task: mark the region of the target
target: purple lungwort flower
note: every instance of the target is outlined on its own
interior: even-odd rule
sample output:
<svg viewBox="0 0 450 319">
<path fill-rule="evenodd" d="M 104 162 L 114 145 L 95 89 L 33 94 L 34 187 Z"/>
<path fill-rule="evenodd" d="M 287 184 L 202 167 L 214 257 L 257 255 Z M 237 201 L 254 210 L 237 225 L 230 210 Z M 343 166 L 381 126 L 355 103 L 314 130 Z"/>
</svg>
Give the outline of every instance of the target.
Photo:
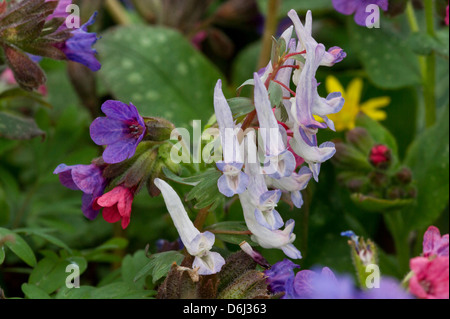
<svg viewBox="0 0 450 319">
<path fill-rule="evenodd" d="M 101 65 L 96 57 L 97 51 L 91 47 L 97 42 L 98 38 L 96 33 L 88 33 L 88 27 L 96 22 L 97 11 L 91 17 L 87 23 L 71 31 L 71 37 L 63 43 L 57 45 L 57 48 L 64 52 L 68 60 L 82 64 L 89 68 L 95 72 L 101 69 Z M 56 18 L 63 18 L 68 19 L 70 12 L 67 7 L 72 4 L 72 0 L 59 0 L 57 7 L 51 15 L 46 19 L 49 20 Z M 66 21 L 60 26 L 59 30 L 63 30 L 67 29 Z M 53 1 L 58 1 L 58 0 L 46 0 L 46 2 Z"/>
<path fill-rule="evenodd" d="M 357 24 L 362 26 L 366 26 L 366 21 L 371 11 L 366 9 L 370 5 L 376 5 L 384 11 L 388 11 L 389 5 L 388 0 L 332 0 L 335 10 L 345 15 L 350 15 L 355 14 L 354 19 Z"/>
<path fill-rule="evenodd" d="M 106 182 L 102 175 L 102 170 L 97 166 L 93 164 L 89 165 L 81 165 L 69 166 L 62 164 L 55 169 L 54 174 L 58 174 L 62 185 L 73 190 L 79 190 L 83 192 L 82 203 L 82 211 L 87 218 L 92 220 L 95 219 L 100 211 L 93 208 L 93 204 L 96 198 L 102 195 L 106 186 Z"/>
<path fill-rule="evenodd" d="M 102 112 L 108 116 L 106 117 L 97 118 L 91 125 L 90 130 L 91 137 L 97 145 L 107 145 L 102 157 L 106 163 L 112 164 L 119 163 L 134 156 L 137 147 L 144 137 L 146 130 L 146 126 L 144 120 L 136 108 L 132 103 L 128 105 L 119 101 L 108 100 L 102 106 Z"/>
<path fill-rule="evenodd" d="M 248 186 L 249 180 L 248 176 L 242 171 L 243 165 L 243 161 L 241 157 L 239 143 L 235 131 L 236 129 L 230 108 L 222 90 L 222 82 L 219 80 L 215 88 L 214 101 L 215 112 L 219 128 L 224 160 L 216 163 L 218 169 L 224 173 L 218 180 L 218 188 L 221 193 L 228 197 L 243 193 Z"/>
<path fill-rule="evenodd" d="M 286 293 L 284 299 L 410 299 L 411 295 L 406 292 L 398 281 L 389 277 L 381 278 L 379 287 L 375 287 L 370 289 L 362 290 L 356 288 L 353 279 L 348 275 L 335 276 L 329 268 L 326 267 L 321 270 L 307 270 L 299 271 L 295 276 L 289 276 L 285 285 Z"/>
<path fill-rule="evenodd" d="M 269 176 L 278 179 L 291 176 L 296 167 L 296 160 L 293 154 L 286 148 L 287 136 L 285 129 L 280 125 L 278 123 L 272 109 L 267 90 L 257 73 L 254 74 L 255 88 L 255 107 L 257 112 L 259 123 L 259 132 L 263 142 L 265 150 L 265 173 Z"/>
<path fill-rule="evenodd" d="M 91 47 L 96 43 L 99 38 L 97 37 L 96 33 L 92 33 L 88 32 L 88 26 L 92 25 L 95 21 L 97 15 L 97 11 L 91 17 L 87 23 L 81 26 L 82 27 L 71 32 L 72 37 L 67 40 L 60 48 L 66 55 L 69 60 L 79 63 L 84 65 L 90 69 L 95 72 L 100 70 L 101 66 L 100 62 L 96 59 L 97 51 Z"/>
<path fill-rule="evenodd" d="M 423 246 L 423 256 L 428 258 L 433 256 L 444 257 L 449 257 L 449 234 L 445 234 L 442 237 L 438 228 L 434 226 L 430 226 L 424 235 Z"/>
<path fill-rule="evenodd" d="M 300 267 L 288 259 L 284 259 L 284 260 L 275 264 L 269 269 L 264 272 L 267 277 L 266 281 L 268 285 L 271 292 L 275 294 L 278 293 L 282 293 L 286 291 L 286 284 L 289 279 L 295 277 L 294 269 Z"/>
<path fill-rule="evenodd" d="M 266 183 L 269 188 L 275 188 L 280 190 L 283 192 L 290 193 L 291 200 L 295 207 L 300 208 L 303 206 L 303 198 L 301 192 L 302 190 L 306 189 L 309 182 L 312 177 L 312 171 L 307 167 L 305 166 L 300 169 L 299 173 L 294 173 L 289 177 L 282 178 L 278 180 L 266 176 Z"/>
</svg>

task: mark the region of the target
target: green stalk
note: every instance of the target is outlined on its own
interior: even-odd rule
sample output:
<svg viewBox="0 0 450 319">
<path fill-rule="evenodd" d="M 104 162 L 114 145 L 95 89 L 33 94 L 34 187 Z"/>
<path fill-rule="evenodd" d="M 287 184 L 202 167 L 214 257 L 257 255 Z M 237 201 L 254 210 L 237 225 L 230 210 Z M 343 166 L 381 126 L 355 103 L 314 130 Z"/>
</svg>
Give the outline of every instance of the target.
<svg viewBox="0 0 450 319">
<path fill-rule="evenodd" d="M 411 31 L 414 33 L 416 33 L 420 32 L 420 28 L 418 22 L 414 9 L 413 5 L 411 0 L 409 0 L 407 4 L 406 12 Z M 426 73 L 426 62 L 425 57 L 421 56 L 419 56 L 419 62 L 422 74 L 423 75 L 427 74 Z"/>
<path fill-rule="evenodd" d="M 105 7 L 109 12 L 115 21 L 117 23 L 121 25 L 129 25 L 131 24 L 131 20 L 126 10 L 118 0 L 106 0 L 105 3 Z"/>
<path fill-rule="evenodd" d="M 436 121 L 436 53 L 433 51 L 426 59 L 426 72 L 424 80 L 424 94 L 426 113 L 426 127 L 432 127 Z M 436 37 L 434 22 L 434 0 L 425 0 L 425 8 L 426 22 L 427 34 L 432 37 Z"/>
<path fill-rule="evenodd" d="M 387 225 L 394 240 L 399 269 L 401 273 L 407 273 L 409 269 L 410 251 L 410 246 L 408 240 L 408 234 L 403 226 L 404 222 L 402 216 L 401 211 L 395 211 L 384 214 L 384 217 Z"/>
<path fill-rule="evenodd" d="M 272 47 L 272 36 L 276 33 L 278 26 L 278 14 L 281 2 L 281 0 L 269 0 L 266 20 L 264 32 L 263 37 L 263 41 L 261 53 L 258 64 L 258 70 L 266 66 L 270 60 Z"/>
</svg>

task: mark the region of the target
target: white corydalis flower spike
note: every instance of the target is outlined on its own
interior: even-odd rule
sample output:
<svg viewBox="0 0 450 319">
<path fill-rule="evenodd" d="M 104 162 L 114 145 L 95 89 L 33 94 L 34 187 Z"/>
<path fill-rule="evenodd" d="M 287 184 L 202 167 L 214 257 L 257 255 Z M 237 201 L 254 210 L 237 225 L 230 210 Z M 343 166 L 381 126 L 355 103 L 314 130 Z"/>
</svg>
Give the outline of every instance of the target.
<svg viewBox="0 0 450 319">
<path fill-rule="evenodd" d="M 193 268 L 199 268 L 198 274 L 203 275 L 209 275 L 214 274 L 220 271 L 225 262 L 223 258 L 220 254 L 210 251 L 214 244 L 215 240 L 215 235 L 209 232 L 200 233 L 189 218 L 187 213 L 179 197 L 172 187 L 164 181 L 160 179 L 155 179 L 154 183 L 162 193 L 166 206 L 183 243 L 189 254 L 195 257 L 193 265 Z"/>
<path fill-rule="evenodd" d="M 218 181 L 218 185 L 219 191 L 227 197 L 231 197 L 237 194 L 244 192 L 247 187 L 249 179 L 247 175 L 242 171 L 243 165 L 243 161 L 240 152 L 240 147 L 238 139 L 236 135 L 236 128 L 230 108 L 222 90 L 222 83 L 219 79 L 215 88 L 214 99 L 214 104 L 215 112 L 219 128 L 224 160 L 220 162 L 216 163 L 217 168 L 224 173 Z"/>
<path fill-rule="evenodd" d="M 294 156 L 289 150 L 288 152 L 281 129 L 286 133 L 283 128 L 279 125 L 277 121 L 269 99 L 268 91 L 257 74 L 254 74 L 255 88 L 255 107 L 257 112 L 259 124 L 259 131 L 263 141 L 265 149 L 266 160 L 265 161 L 265 172 L 270 176 L 277 179 L 290 176 L 296 168 L 296 161 Z"/>
<path fill-rule="evenodd" d="M 302 52 L 303 50 L 307 49 L 307 44 L 309 43 L 315 46 L 319 44 L 312 36 L 312 12 L 310 11 L 307 12 L 305 21 L 305 25 L 303 25 L 296 11 L 291 9 L 288 14 L 294 24 L 299 41 L 297 49 L 298 52 Z M 319 63 L 322 66 L 326 66 L 330 67 L 337 63 L 341 62 L 346 56 L 346 54 L 341 48 L 337 47 L 332 47 L 324 54 Z"/>
</svg>

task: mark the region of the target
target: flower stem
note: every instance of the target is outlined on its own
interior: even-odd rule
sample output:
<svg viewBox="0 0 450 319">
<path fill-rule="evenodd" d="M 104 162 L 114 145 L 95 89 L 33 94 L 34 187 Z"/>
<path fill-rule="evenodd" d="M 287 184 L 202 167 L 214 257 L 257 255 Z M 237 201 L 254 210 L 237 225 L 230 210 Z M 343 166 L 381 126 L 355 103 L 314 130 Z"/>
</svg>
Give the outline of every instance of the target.
<svg viewBox="0 0 450 319">
<path fill-rule="evenodd" d="M 426 127 L 430 127 L 433 126 L 436 120 L 436 53 L 433 51 L 426 59 L 426 72 L 424 75 L 424 94 L 426 113 Z M 436 37 L 434 22 L 434 0 L 425 0 L 425 10 L 426 20 L 427 34 L 431 37 Z"/>
<path fill-rule="evenodd" d="M 217 230 L 209 230 L 211 233 L 216 234 L 234 235 L 252 235 L 252 232 L 250 231 L 235 231 Z"/>
<path fill-rule="evenodd" d="M 258 69 L 265 67 L 270 59 L 272 46 L 272 36 L 276 33 L 278 25 L 278 14 L 281 0 L 269 0 L 266 20 L 264 32 L 263 37 L 263 41 L 261 53 L 258 64 Z"/>
<path fill-rule="evenodd" d="M 204 225 L 209 214 L 209 212 L 210 206 L 200 210 L 194 222 L 194 226 L 200 231 L 202 231 Z"/>
<path fill-rule="evenodd" d="M 116 22 L 121 25 L 129 25 L 131 24 L 131 20 L 127 13 L 125 8 L 122 6 L 118 0 L 105 0 L 105 7 L 111 15 Z"/>
<path fill-rule="evenodd" d="M 400 272 L 405 273 L 409 270 L 410 250 L 410 246 L 408 240 L 408 232 L 406 232 L 403 226 L 404 224 L 402 217 L 401 211 L 395 211 L 384 214 L 386 223 L 392 235 L 394 240 L 396 253 Z"/>
</svg>

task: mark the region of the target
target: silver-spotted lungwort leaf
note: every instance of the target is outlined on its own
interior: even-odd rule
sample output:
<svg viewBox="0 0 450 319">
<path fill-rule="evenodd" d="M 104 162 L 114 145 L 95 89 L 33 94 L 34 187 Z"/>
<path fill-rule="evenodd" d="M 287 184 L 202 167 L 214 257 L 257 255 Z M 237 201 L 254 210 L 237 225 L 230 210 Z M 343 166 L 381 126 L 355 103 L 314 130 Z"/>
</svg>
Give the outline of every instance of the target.
<svg viewBox="0 0 450 319">
<path fill-rule="evenodd" d="M 289 10 L 294 9 L 298 11 L 304 11 L 311 10 L 315 12 L 322 10 L 334 9 L 331 0 L 284 0 L 281 2 L 281 6 L 279 14 L 281 17 L 285 17 L 285 16 Z M 260 9 L 263 13 L 267 13 L 268 0 L 258 0 L 257 2 Z"/>
<path fill-rule="evenodd" d="M 29 118 L 25 118 L 11 113 L 0 112 L 0 138 L 3 137 L 8 139 L 19 140 L 28 140 L 39 136 L 44 137 L 46 133 L 40 129 L 37 125 L 34 119 Z"/>
<path fill-rule="evenodd" d="M 449 197 L 449 110 L 447 106 L 440 119 L 435 125 L 423 133 L 412 145 L 408 151 L 405 161 L 405 164 L 410 167 L 413 173 L 413 177 L 417 184 L 418 193 L 416 205 L 410 208 L 404 210 L 403 215 L 405 220 L 411 229 L 434 223 L 447 206 Z"/>
<path fill-rule="evenodd" d="M 97 44 L 102 63 L 101 77 L 114 97 L 127 103 L 132 102 L 138 109 L 143 116 L 158 116 L 169 120 L 178 125 L 188 126 L 194 118 L 206 122 L 213 111 L 213 97 L 214 87 L 218 79 L 223 77 L 218 70 L 179 33 L 173 30 L 160 27 L 153 27 L 141 26 L 122 27 L 116 28 L 103 34 L 102 40 Z"/>
<path fill-rule="evenodd" d="M 349 27 L 351 34 L 352 45 L 359 59 L 372 82 L 377 86 L 384 89 L 397 89 L 409 86 L 421 84 L 421 78 L 417 56 L 412 50 L 406 41 L 393 33 L 387 25 L 379 29 L 362 28 L 354 23 L 349 23 Z"/>
</svg>

